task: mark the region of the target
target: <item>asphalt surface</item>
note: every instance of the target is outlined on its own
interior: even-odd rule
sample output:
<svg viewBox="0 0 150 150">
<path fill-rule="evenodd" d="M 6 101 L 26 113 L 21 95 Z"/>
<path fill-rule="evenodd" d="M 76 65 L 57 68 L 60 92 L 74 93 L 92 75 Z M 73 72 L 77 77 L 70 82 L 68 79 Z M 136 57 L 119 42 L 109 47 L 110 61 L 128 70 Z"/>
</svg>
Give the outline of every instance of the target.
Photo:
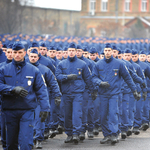
<svg viewBox="0 0 150 150">
<path fill-rule="evenodd" d="M 116 145 L 111 145 L 111 143 L 104 144 L 100 144 L 100 141 L 103 137 L 102 133 L 100 131 L 100 134 L 92 139 L 88 139 L 86 134 L 86 139 L 82 142 L 77 143 L 79 144 L 68 143 L 64 143 L 64 139 L 65 140 L 67 136 L 66 137 L 65 133 L 58 135 L 52 139 L 49 139 L 45 141 L 43 141 L 42 146 L 43 144 L 43 149 L 41 150 L 150 150 L 150 130 L 149 128 L 146 132 L 144 131 L 140 131 L 142 132 L 138 135 L 131 134 L 133 135 L 124 140 L 120 140 L 119 143 L 115 144 Z M 2 148 L 0 148 L 0 150 L 2 150 Z"/>
</svg>

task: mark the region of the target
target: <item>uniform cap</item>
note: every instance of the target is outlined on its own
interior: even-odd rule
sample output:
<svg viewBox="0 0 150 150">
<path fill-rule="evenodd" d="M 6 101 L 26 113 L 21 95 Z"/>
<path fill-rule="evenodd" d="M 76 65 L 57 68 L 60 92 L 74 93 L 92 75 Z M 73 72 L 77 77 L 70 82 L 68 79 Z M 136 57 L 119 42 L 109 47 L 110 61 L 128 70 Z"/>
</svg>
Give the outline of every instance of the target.
<svg viewBox="0 0 150 150">
<path fill-rule="evenodd" d="M 38 54 L 38 53 L 37 49 L 32 49 L 30 53 L 33 53 Z"/>
<path fill-rule="evenodd" d="M 23 44 L 19 41 L 20 42 L 15 42 L 12 47 L 13 50 L 17 51 L 25 48 Z"/>
</svg>

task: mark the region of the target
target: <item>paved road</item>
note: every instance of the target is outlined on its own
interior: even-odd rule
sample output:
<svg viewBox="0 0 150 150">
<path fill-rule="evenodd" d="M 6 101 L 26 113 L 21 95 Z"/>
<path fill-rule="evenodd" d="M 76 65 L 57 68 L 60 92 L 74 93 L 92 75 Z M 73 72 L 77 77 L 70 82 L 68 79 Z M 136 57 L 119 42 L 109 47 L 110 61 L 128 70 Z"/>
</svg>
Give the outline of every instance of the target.
<svg viewBox="0 0 150 150">
<path fill-rule="evenodd" d="M 81 141 L 78 145 L 72 144 L 74 143 L 64 143 L 66 136 L 65 134 L 59 135 L 58 135 L 54 138 L 53 139 L 49 139 L 43 142 L 43 150 L 150 150 L 150 130 L 149 128 L 146 132 L 142 131 L 141 132 L 139 135 L 133 135 L 128 138 L 125 140 L 120 140 L 120 142 L 113 146 L 110 143 L 106 144 L 103 145 L 99 143 L 103 137 L 101 132 L 97 137 L 94 137 L 94 139 L 90 140 L 86 137 L 86 138 L 82 144 Z M 2 150 L 2 148 L 0 148 L 0 150 Z"/>
</svg>

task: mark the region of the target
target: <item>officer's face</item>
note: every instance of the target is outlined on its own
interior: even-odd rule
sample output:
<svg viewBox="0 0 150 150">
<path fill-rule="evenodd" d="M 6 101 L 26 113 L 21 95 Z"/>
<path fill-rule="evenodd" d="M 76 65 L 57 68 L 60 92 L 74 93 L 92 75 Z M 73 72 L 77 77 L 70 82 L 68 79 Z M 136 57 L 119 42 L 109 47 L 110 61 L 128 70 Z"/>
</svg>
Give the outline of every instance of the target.
<svg viewBox="0 0 150 150">
<path fill-rule="evenodd" d="M 101 54 L 99 58 L 102 59 L 104 58 L 104 55 Z"/>
<path fill-rule="evenodd" d="M 0 50 L 2 47 L 2 42 L 0 40 Z"/>
<path fill-rule="evenodd" d="M 113 52 L 111 48 L 105 48 L 104 50 L 104 54 L 106 58 L 107 59 L 108 59 L 112 56 Z"/>
<path fill-rule="evenodd" d="M 150 55 L 147 55 L 147 61 L 150 62 Z"/>
<path fill-rule="evenodd" d="M 113 50 L 113 56 L 115 59 L 118 55 L 118 50 Z"/>
<path fill-rule="evenodd" d="M 81 49 L 77 49 L 77 53 L 76 54 L 79 59 L 83 54 L 83 50 Z"/>
<path fill-rule="evenodd" d="M 13 50 L 13 57 L 15 61 L 19 62 L 23 61 L 26 54 L 26 51 L 23 49 L 17 51 Z"/>
<path fill-rule="evenodd" d="M 38 55 L 34 53 L 30 53 L 29 55 L 29 59 L 30 63 L 36 63 L 38 61 L 39 57 Z"/>
<path fill-rule="evenodd" d="M 145 60 L 146 62 L 146 55 L 144 54 L 140 54 L 139 56 L 139 60 L 144 62 Z"/>
<path fill-rule="evenodd" d="M 68 56 L 72 58 L 75 57 L 76 53 L 76 49 L 74 48 L 68 48 Z"/>
<path fill-rule="evenodd" d="M 40 50 L 39 51 L 42 56 L 45 56 L 47 53 L 47 48 L 45 47 L 40 47 Z"/>
<path fill-rule="evenodd" d="M 56 54 L 56 58 L 60 60 L 62 59 L 63 52 L 61 51 L 57 51 Z"/>
<path fill-rule="evenodd" d="M 94 61 L 96 59 L 97 55 L 96 53 L 92 54 L 90 52 L 89 57 L 90 59 Z"/>
<path fill-rule="evenodd" d="M 132 61 L 134 62 L 138 61 L 139 56 L 137 55 L 139 54 L 134 54 L 136 55 L 132 55 Z"/>
<path fill-rule="evenodd" d="M 28 57 L 31 51 L 31 49 L 28 49 L 27 51 Z"/>
<path fill-rule="evenodd" d="M 49 50 L 49 57 L 54 58 L 56 55 L 56 50 Z"/>
<path fill-rule="evenodd" d="M 12 60 L 13 58 L 12 49 L 7 49 L 6 54 L 8 60 Z"/>
<path fill-rule="evenodd" d="M 87 52 L 83 52 L 83 56 L 86 58 L 90 57 L 89 56 L 89 53 Z"/>
<path fill-rule="evenodd" d="M 123 55 L 122 54 L 118 54 L 118 59 L 122 59 L 123 57 Z"/>
<path fill-rule="evenodd" d="M 68 51 L 63 51 L 63 57 L 66 59 L 68 56 Z"/>
<path fill-rule="evenodd" d="M 132 57 L 132 54 L 130 53 L 124 53 L 124 59 L 128 61 L 130 61 Z"/>
</svg>

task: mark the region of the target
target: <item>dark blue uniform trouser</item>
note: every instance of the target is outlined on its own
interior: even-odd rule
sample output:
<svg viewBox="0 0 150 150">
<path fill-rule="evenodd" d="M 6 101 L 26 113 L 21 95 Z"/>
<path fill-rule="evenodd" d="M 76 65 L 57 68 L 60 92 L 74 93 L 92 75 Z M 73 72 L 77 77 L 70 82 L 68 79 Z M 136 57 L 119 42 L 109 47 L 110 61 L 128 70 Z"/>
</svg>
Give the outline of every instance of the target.
<svg viewBox="0 0 150 150">
<path fill-rule="evenodd" d="M 6 129 L 5 116 L 4 112 L 2 110 L 1 115 L 1 138 L 3 149 L 6 150 L 7 146 L 6 148 Z"/>
<path fill-rule="evenodd" d="M 144 102 L 143 100 L 143 102 L 142 105 L 143 103 L 142 108 L 142 124 L 145 123 L 149 123 L 149 99 L 148 96 Z M 150 95 L 149 93 L 148 95 Z"/>
<path fill-rule="evenodd" d="M 43 141 L 44 140 L 44 136 L 45 122 L 41 122 L 41 118 L 39 117 L 41 109 L 40 105 L 39 104 L 35 110 L 35 116 L 34 123 L 35 137 L 34 139 L 39 141 Z"/>
<path fill-rule="evenodd" d="M 134 123 L 134 118 L 136 110 L 136 100 L 133 95 L 133 93 L 130 93 L 129 107 L 129 128 L 132 128 Z"/>
<path fill-rule="evenodd" d="M 97 128 L 101 126 L 100 121 L 101 112 L 100 105 L 100 101 L 101 103 L 99 93 L 97 97 L 94 101 L 94 126 Z"/>
<path fill-rule="evenodd" d="M 101 103 L 101 122 L 102 130 L 104 137 L 112 135 L 117 136 L 118 134 L 119 129 L 118 126 L 118 110 L 119 112 L 118 107 L 118 102 L 119 96 L 117 95 L 100 95 Z"/>
<path fill-rule="evenodd" d="M 122 110 L 122 92 L 120 93 L 119 93 L 118 97 L 119 95 L 118 104 L 119 113 L 118 116 L 118 124 L 119 128 L 118 135 L 121 131 L 120 126 L 121 126 L 121 122 Z"/>
<path fill-rule="evenodd" d="M 121 131 L 127 131 L 128 130 L 129 122 L 129 106 L 130 94 L 124 94 L 123 92 L 122 103 L 122 109 L 121 122 L 121 126 L 120 127 Z"/>
<path fill-rule="evenodd" d="M 139 128 L 141 127 L 142 123 L 142 109 L 143 103 L 143 99 L 141 96 L 141 99 L 137 101 L 136 102 L 136 108 L 134 120 L 134 127 Z"/>
<path fill-rule="evenodd" d="M 33 142 L 33 128 L 34 114 L 34 110 L 6 110 L 4 111 L 6 123 L 6 136 L 7 146 L 7 150 L 18 150 L 18 145 L 19 145 L 21 150 L 31 150 L 32 148 L 31 142 L 32 144 Z"/>
<path fill-rule="evenodd" d="M 81 132 L 84 132 L 85 134 L 87 127 L 87 121 L 88 111 L 88 107 L 89 95 L 88 90 L 85 90 L 83 94 L 82 110 L 82 123 Z"/>
<path fill-rule="evenodd" d="M 88 108 L 87 122 L 87 130 L 89 131 L 93 131 L 94 127 L 94 101 L 91 96 L 91 94 L 89 94 Z"/>
<path fill-rule="evenodd" d="M 55 103 L 55 99 L 51 97 L 50 99 L 50 103 L 51 107 L 50 114 L 51 114 L 50 118 L 49 122 L 50 120 L 49 127 L 51 129 L 56 130 L 58 126 L 60 123 L 59 124 L 60 120 L 60 106 L 56 106 Z"/>
<path fill-rule="evenodd" d="M 149 101 L 149 123 L 150 121 L 150 93 L 147 93 L 147 97 Z"/>
<path fill-rule="evenodd" d="M 68 136 L 75 135 L 79 135 L 81 130 L 82 124 L 82 107 L 83 97 L 83 93 L 71 93 L 69 94 L 63 94 L 63 98 L 65 107 L 64 122 L 65 128 L 65 132 Z"/>
</svg>

